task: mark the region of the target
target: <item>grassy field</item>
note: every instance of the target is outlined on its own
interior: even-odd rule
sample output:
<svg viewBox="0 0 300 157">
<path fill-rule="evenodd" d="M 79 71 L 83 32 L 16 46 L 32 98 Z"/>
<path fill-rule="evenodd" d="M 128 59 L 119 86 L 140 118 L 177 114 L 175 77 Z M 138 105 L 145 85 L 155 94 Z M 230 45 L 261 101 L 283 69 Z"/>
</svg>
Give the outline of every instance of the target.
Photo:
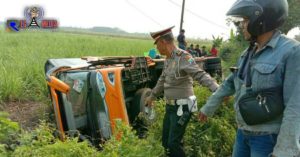
<svg viewBox="0 0 300 157">
<path fill-rule="evenodd" d="M 143 55 L 144 52 L 154 47 L 152 40 L 142 39 L 135 39 L 115 37 L 92 35 L 78 34 L 55 32 L 27 32 L 9 33 L 1 31 L 0 34 L 0 47 L 1 51 L 0 56 L 0 101 L 23 100 L 43 100 L 47 94 L 46 85 L 44 74 L 44 65 L 47 59 L 52 58 L 75 58 L 83 56 L 107 56 L 116 55 L 120 56 L 131 55 Z"/>
<path fill-rule="evenodd" d="M 0 79 L 0 102 L 6 101 L 23 100 L 43 101 L 47 95 L 46 84 L 44 74 L 44 65 L 47 59 L 52 58 L 76 58 L 84 56 L 123 56 L 130 55 L 141 56 L 145 52 L 154 47 L 152 40 L 143 38 L 135 38 L 111 36 L 95 34 L 90 34 L 66 32 L 42 32 L 36 31 L 12 33 L 5 32 L 3 28 L 0 31 Z M 191 43 L 209 46 L 209 41 L 207 40 L 200 41 L 200 43 L 195 40 L 190 40 Z"/>
<path fill-rule="evenodd" d="M 83 56 L 126 56 L 130 55 L 141 56 L 145 52 L 154 47 L 152 40 L 120 37 L 106 36 L 95 34 L 72 33 L 56 32 L 30 32 L 8 33 L 0 30 L 0 109 L 1 112 L 1 104 L 10 104 L 5 106 L 16 109 L 10 112 L 20 119 L 25 119 L 31 121 L 48 120 L 43 115 L 45 111 L 36 110 L 42 106 L 50 106 L 47 88 L 44 73 L 44 65 L 47 59 L 52 58 L 77 58 Z M 77 143 L 77 139 L 72 139 L 62 142 L 52 136 L 54 127 L 41 125 L 41 126 L 29 132 L 20 131 L 16 123 L 9 120 L 7 114 L 0 112 L 0 123 L 3 124 L 5 129 L 0 129 L 0 156 L 68 156 L 137 156 L 137 154 L 147 157 L 158 156 L 163 156 L 163 149 L 161 146 L 161 141 L 162 120 L 164 113 L 164 101 L 158 101 L 156 107 L 158 117 L 156 122 L 149 130 L 149 137 L 145 140 L 139 140 L 127 125 L 123 130 L 124 138 L 117 140 L 112 139 L 105 144 L 105 150 L 100 153 L 86 143 Z M 231 153 L 235 132 L 234 119 L 232 106 L 232 102 L 225 103 L 212 119 L 205 124 L 199 123 L 194 116 L 188 126 L 185 138 L 185 149 L 188 156 L 204 157 L 229 156 Z M 196 86 L 195 91 L 199 101 L 198 102 L 199 107 L 204 104 L 211 93 L 207 89 Z M 209 41 L 190 41 L 202 45 L 209 46 Z M 21 144 L 15 145 L 16 141 Z M 14 148 L 10 150 L 6 148 Z"/>
</svg>

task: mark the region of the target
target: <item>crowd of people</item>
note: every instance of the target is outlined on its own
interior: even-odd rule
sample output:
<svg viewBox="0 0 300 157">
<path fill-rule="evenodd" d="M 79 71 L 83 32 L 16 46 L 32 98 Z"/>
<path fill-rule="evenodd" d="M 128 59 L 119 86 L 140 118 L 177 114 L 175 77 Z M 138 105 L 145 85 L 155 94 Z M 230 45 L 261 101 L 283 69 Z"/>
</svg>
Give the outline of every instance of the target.
<svg viewBox="0 0 300 157">
<path fill-rule="evenodd" d="M 213 43 L 212 47 L 209 52 L 206 50 L 206 46 L 202 46 L 200 50 L 200 47 L 198 43 L 195 47 L 194 49 L 194 44 L 190 44 L 190 46 L 185 50 L 188 52 L 194 57 L 204 57 L 209 56 L 218 57 L 218 51 L 215 45 Z"/>
<path fill-rule="evenodd" d="M 216 57 L 218 56 L 218 52 L 217 48 L 215 44 L 212 45 L 212 47 L 209 52 L 206 50 L 206 46 L 203 45 L 201 48 L 201 50 L 199 44 L 196 44 L 195 48 L 193 43 L 191 43 L 189 47 L 187 47 L 187 43 L 185 39 L 185 31 L 183 28 L 180 32 L 180 33 L 177 38 L 178 43 L 178 47 L 183 50 L 185 50 L 190 53 L 193 57 L 201 57 L 212 56 Z"/>
</svg>

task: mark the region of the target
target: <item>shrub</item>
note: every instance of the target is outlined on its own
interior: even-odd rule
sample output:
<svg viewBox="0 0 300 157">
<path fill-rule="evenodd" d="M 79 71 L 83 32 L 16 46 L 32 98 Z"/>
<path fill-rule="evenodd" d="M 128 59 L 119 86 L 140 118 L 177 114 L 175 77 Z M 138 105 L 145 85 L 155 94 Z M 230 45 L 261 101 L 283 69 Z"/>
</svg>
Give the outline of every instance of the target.
<svg viewBox="0 0 300 157">
<path fill-rule="evenodd" d="M 63 142 L 53 136 L 54 129 L 55 128 L 41 120 L 41 124 L 34 130 L 30 132 L 23 132 L 18 136 L 19 145 L 15 148 L 13 152 L 6 150 L 6 145 L 0 145 L 0 150 L 1 156 L 27 157 L 36 156 L 43 156 L 47 157 L 60 156 L 68 157 L 93 156 L 109 157 L 128 156 L 140 156 L 145 157 L 160 156 L 164 156 L 164 150 L 161 144 L 162 121 L 165 110 L 165 102 L 162 100 L 158 100 L 155 107 L 156 113 L 156 120 L 150 128 L 146 139 L 140 139 L 136 136 L 136 132 L 132 130 L 132 128 L 118 121 L 116 127 L 116 134 L 103 145 L 104 150 L 100 151 L 91 146 L 86 142 L 78 142 L 78 138 L 68 138 Z M 213 118 L 209 118 L 208 122 L 204 124 L 197 121 L 196 117 L 192 118 L 188 126 L 184 140 L 186 152 L 188 156 L 227 156 L 231 154 L 235 132 L 234 112 L 232 108 L 229 104 L 233 104 L 231 100 L 227 105 L 222 105 Z M 200 107 L 204 104 L 211 93 L 205 88 L 199 86 L 195 86 L 195 93 L 198 99 L 198 106 Z M 1 129 L 2 137 L 4 141 L 8 140 L 3 136 L 8 134 Z M 17 123 L 11 122 L 13 124 Z M 13 132 L 19 129 L 14 130 Z"/>
<path fill-rule="evenodd" d="M 98 154 L 97 150 L 93 147 L 89 146 L 87 142 L 78 142 L 78 138 L 68 138 L 63 142 L 53 136 L 54 128 L 52 127 L 48 124 L 42 121 L 38 128 L 37 128 L 31 132 L 25 132 L 21 135 L 20 142 L 20 146 L 13 152 L 12 156 L 17 157 L 26 157 L 39 156 L 50 157 L 56 156 L 73 157 L 90 156 L 94 156 Z"/>
<path fill-rule="evenodd" d="M 117 122 L 116 129 L 116 134 L 108 141 L 103 145 L 104 151 L 99 151 L 90 145 L 86 141 L 82 142 L 78 142 L 78 138 L 68 138 L 63 142 L 53 136 L 54 128 L 45 122 L 41 122 L 40 126 L 31 132 L 25 132 L 21 134 L 20 142 L 20 146 L 12 153 L 12 156 L 17 157 L 26 157 L 39 156 L 50 157 L 57 156 L 72 157 L 95 156 L 107 157 L 130 156 L 138 156 L 145 157 L 160 156 L 164 153 L 162 148 L 158 139 L 156 139 L 153 133 L 149 133 L 147 139 L 138 139 L 138 138 L 132 128 L 120 122 Z M 6 153 L 5 150 L 0 148 L 0 152 Z"/>
<path fill-rule="evenodd" d="M 14 147 L 15 142 L 16 144 L 16 140 L 18 137 L 18 133 L 19 135 L 20 128 L 18 124 L 18 123 L 12 121 L 8 118 L 8 114 L 4 112 L 0 112 L 0 145 L 2 142 L 1 149 L 5 147 Z"/>
<path fill-rule="evenodd" d="M 233 34 L 233 31 L 230 39 L 224 42 L 223 42 L 222 46 L 220 50 L 220 57 L 226 62 L 223 62 L 222 68 L 226 70 L 223 71 L 226 76 L 229 72 L 229 67 L 234 66 L 235 66 L 239 58 L 239 57 L 243 51 L 248 45 L 248 42 L 244 40 L 242 35 L 238 34 Z"/>
<path fill-rule="evenodd" d="M 101 152 L 101 155 L 109 157 L 130 156 L 141 157 L 145 157 L 162 156 L 164 152 L 164 151 L 159 141 L 154 134 L 150 131 L 147 138 L 145 139 L 139 139 L 134 131 L 132 131 L 132 128 L 124 124 L 123 124 L 119 121 L 117 125 L 116 132 L 116 133 L 110 140 L 105 143 L 103 152 Z M 121 132 L 121 137 L 119 136 L 120 134 Z"/>
<path fill-rule="evenodd" d="M 6 149 L 6 145 L 4 144 L 0 144 L 0 156 L 3 157 L 7 157 L 8 155 L 8 153 Z"/>
<path fill-rule="evenodd" d="M 205 123 L 200 123 L 197 118 L 198 118 L 196 113 L 192 118 L 186 130 L 186 134 L 184 139 L 185 149 L 188 156 L 205 157 L 209 156 L 214 157 L 218 156 L 222 157 L 226 156 L 230 156 L 232 151 L 232 147 L 234 142 L 236 126 L 235 127 L 234 111 L 232 105 L 232 100 L 227 103 L 228 104 L 223 103 L 213 116 L 207 120 L 209 121 Z M 197 97 L 198 105 L 199 108 L 204 105 L 207 99 L 211 94 L 208 89 L 199 86 L 195 86 L 195 93 Z"/>
</svg>

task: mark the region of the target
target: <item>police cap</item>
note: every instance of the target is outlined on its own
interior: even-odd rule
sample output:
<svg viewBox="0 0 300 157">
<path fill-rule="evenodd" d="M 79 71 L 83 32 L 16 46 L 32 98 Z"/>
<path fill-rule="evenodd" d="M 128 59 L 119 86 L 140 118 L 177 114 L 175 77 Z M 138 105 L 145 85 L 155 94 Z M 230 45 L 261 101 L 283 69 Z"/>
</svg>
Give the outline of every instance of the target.
<svg viewBox="0 0 300 157">
<path fill-rule="evenodd" d="M 156 44 L 158 40 L 162 38 L 163 37 L 168 36 L 172 36 L 170 37 L 174 38 L 172 33 L 172 29 L 176 26 L 171 26 L 173 27 L 166 28 L 166 29 L 155 32 L 150 32 L 151 37 L 155 40 L 154 44 Z"/>
</svg>

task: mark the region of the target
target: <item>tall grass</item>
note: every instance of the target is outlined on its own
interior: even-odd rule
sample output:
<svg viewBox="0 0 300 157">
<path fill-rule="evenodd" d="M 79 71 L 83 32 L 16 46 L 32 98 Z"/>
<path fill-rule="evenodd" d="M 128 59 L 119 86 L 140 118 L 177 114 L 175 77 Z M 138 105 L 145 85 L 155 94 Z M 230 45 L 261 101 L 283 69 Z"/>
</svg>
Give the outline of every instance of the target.
<svg viewBox="0 0 300 157">
<path fill-rule="evenodd" d="M 84 56 L 108 56 L 143 55 L 143 52 L 147 51 L 154 46 L 151 40 L 114 37 L 92 35 L 63 33 L 59 32 L 27 32 L 9 33 L 0 31 L 0 101 L 21 100 L 43 100 L 47 94 L 46 85 L 44 74 L 44 65 L 47 59 L 52 58 L 76 58 Z"/>
</svg>

